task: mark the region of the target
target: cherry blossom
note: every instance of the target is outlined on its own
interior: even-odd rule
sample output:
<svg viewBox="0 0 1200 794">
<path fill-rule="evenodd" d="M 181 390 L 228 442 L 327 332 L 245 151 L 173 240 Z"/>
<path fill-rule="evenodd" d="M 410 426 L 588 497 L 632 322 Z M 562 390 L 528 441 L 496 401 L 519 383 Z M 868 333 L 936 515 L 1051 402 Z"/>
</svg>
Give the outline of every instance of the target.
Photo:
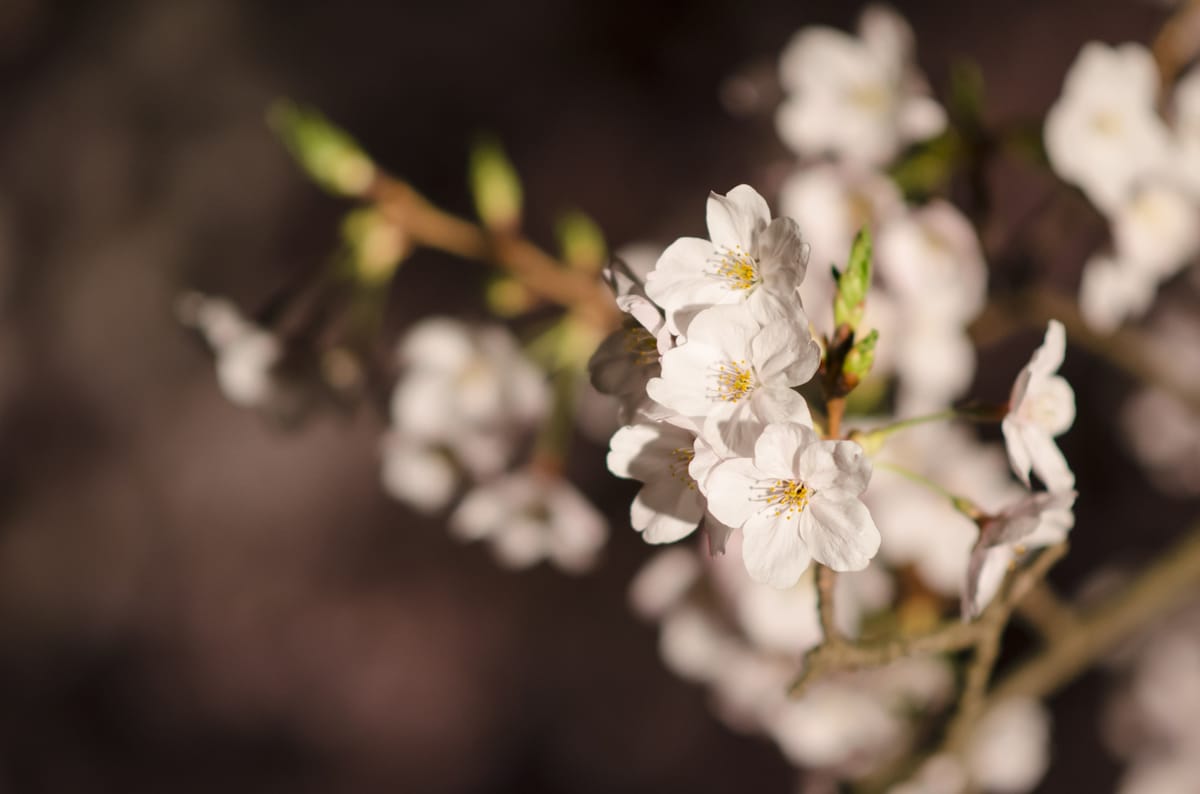
<svg viewBox="0 0 1200 794">
<path fill-rule="evenodd" d="M 1052 490 L 1065 490 L 1074 487 L 1074 475 L 1053 439 L 1073 425 L 1075 414 L 1075 394 L 1065 379 L 1056 374 L 1064 359 L 1066 339 L 1064 326 L 1056 320 L 1050 320 L 1043 343 L 1034 353 L 1030 361 L 1019 373 L 1011 393 L 1008 413 L 1002 422 L 1002 429 L 1011 465 L 1016 474 L 1028 488 L 1031 469 Z"/>
<path fill-rule="evenodd" d="M 947 117 L 939 104 L 928 96 L 928 90 L 913 64 L 913 34 L 907 23 L 895 12 L 882 6 L 869 6 L 860 18 L 859 38 L 829 27 L 809 27 L 798 32 L 785 48 L 780 59 L 780 81 L 788 96 L 777 112 L 776 128 L 783 141 L 803 157 L 830 153 L 846 161 L 885 166 L 908 143 L 932 137 L 943 130 Z"/>
<path fill-rule="evenodd" d="M 1144 45 L 1129 43 L 1114 47 L 1096 41 L 1085 45 L 1066 75 L 1062 94 L 1046 115 L 1045 144 L 1052 167 L 1062 178 L 1079 186 L 1096 206 L 1110 211 L 1125 200 L 1139 179 L 1163 168 L 1168 158 L 1169 136 L 1166 126 L 1156 111 L 1159 77 L 1152 54 Z"/>
<path fill-rule="evenodd" d="M 650 380 L 646 387 L 649 397 L 676 414 L 669 421 L 690 428 L 719 450 L 746 450 L 751 448 L 761 428 L 769 422 L 788 421 L 811 422 L 807 402 L 791 388 L 809 381 L 819 367 L 820 351 L 802 319 L 798 322 L 778 322 L 763 327 L 739 307 L 717 306 L 702 312 L 690 325 L 687 341 L 663 355 L 661 376 Z"/>
<path fill-rule="evenodd" d="M 813 559 L 841 571 L 864 569 L 879 548 L 880 536 L 868 510 L 859 498 L 870 480 L 871 467 L 859 445 L 846 441 L 821 441 L 811 428 L 795 423 L 767 425 L 755 445 L 753 458 L 732 458 L 716 465 L 701 486 L 709 500 L 709 510 L 722 522 L 742 530 L 744 565 L 753 579 L 779 587 L 793 586 Z"/>
<path fill-rule="evenodd" d="M 646 279 L 645 292 L 666 314 L 668 327 L 674 334 L 686 334 L 691 318 L 709 306 L 729 304 L 744 305 L 752 318 L 762 323 L 790 318 L 799 308 L 798 287 L 805 277 L 807 252 L 796 223 L 789 218 L 771 219 L 767 202 L 749 185 L 739 185 L 723 196 L 712 192 L 707 203 L 707 224 L 711 240 L 687 237 L 677 240 L 666 249 Z"/>
</svg>

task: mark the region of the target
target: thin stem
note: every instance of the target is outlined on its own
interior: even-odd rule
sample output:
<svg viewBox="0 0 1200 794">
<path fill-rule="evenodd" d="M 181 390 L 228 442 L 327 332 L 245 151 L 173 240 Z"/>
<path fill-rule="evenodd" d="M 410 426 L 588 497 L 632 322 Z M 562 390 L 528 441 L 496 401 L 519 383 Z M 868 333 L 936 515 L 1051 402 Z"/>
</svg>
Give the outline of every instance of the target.
<svg viewBox="0 0 1200 794">
<path fill-rule="evenodd" d="M 822 631 L 824 643 L 836 645 L 842 644 L 844 640 L 836 625 L 835 607 L 836 574 L 830 567 L 817 563 L 815 573 L 815 582 L 819 620 Z"/>
<path fill-rule="evenodd" d="M 381 173 L 367 192 L 367 197 L 375 202 L 383 214 L 414 244 L 436 249 L 467 259 L 488 263 L 506 271 L 539 297 L 568 309 L 599 329 L 608 330 L 616 327 L 618 312 L 610 294 L 600 281 L 582 272 L 570 270 L 535 245 L 518 236 L 494 234 L 478 225 L 441 210 L 405 182 Z"/>
<path fill-rule="evenodd" d="M 826 406 L 827 412 L 827 420 L 826 437 L 830 439 L 836 439 L 840 438 L 841 426 L 841 422 L 845 412 L 845 397 L 828 398 Z"/>
<path fill-rule="evenodd" d="M 930 490 L 947 499 L 955 509 L 974 520 L 983 515 L 983 511 L 970 499 L 954 493 L 926 477 L 905 467 L 885 461 L 878 461 L 873 464 L 875 468 L 890 471 Z"/>
<path fill-rule="evenodd" d="M 1052 640 L 1061 635 L 1077 629 L 1078 618 L 1073 609 L 1062 601 L 1045 581 L 1036 584 L 1019 604 L 1017 608 L 1017 614 L 1035 629 L 1045 640 Z"/>
</svg>

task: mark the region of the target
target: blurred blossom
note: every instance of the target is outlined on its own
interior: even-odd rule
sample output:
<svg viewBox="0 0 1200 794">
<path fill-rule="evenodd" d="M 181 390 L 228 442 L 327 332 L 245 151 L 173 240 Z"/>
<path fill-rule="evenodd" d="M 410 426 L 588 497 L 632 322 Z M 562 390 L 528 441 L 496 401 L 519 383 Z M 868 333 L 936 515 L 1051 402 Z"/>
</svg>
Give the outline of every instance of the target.
<svg viewBox="0 0 1200 794">
<path fill-rule="evenodd" d="M 879 226 L 904 210 L 902 195 L 894 182 L 876 171 L 847 165 L 823 163 L 798 169 L 787 178 L 780 191 L 780 207 L 783 214 L 796 220 L 809 246 L 809 269 L 802 286 L 805 308 L 815 329 L 829 333 L 833 327 L 832 310 L 835 288 L 830 265 L 843 269 L 856 233 L 864 227 L 878 230 Z"/>
<path fill-rule="evenodd" d="M 1133 396 L 1122 409 L 1122 425 L 1132 451 L 1149 470 L 1152 479 L 1162 490 L 1183 495 L 1200 493 L 1200 419 L 1190 408 L 1168 393 L 1157 389 L 1143 389 Z"/>
<path fill-rule="evenodd" d="M 1200 611 L 1194 603 L 1183 611 L 1151 628 L 1137 645 L 1135 654 L 1124 673 L 1124 679 L 1110 702 L 1106 722 L 1106 734 L 1113 749 L 1131 763 L 1118 789 L 1121 794 L 1172 794 L 1193 791 L 1200 772 L 1200 726 L 1194 718 L 1200 711 Z"/>
<path fill-rule="evenodd" d="M 984 790 L 1001 794 L 1020 794 L 1032 790 L 1046 773 L 1050 757 L 1050 716 L 1039 701 L 1023 698 L 1012 698 L 993 705 L 982 717 L 972 736 L 967 752 L 967 764 L 971 779 Z"/>
<path fill-rule="evenodd" d="M 385 491 L 395 498 L 412 506 L 425 513 L 435 513 L 445 508 L 453 497 L 458 484 L 458 471 L 446 453 L 436 448 L 417 443 L 397 432 L 388 432 L 382 442 L 382 480 Z"/>
<path fill-rule="evenodd" d="M 647 619 L 658 619 L 672 607 L 680 602 L 702 573 L 700 559 L 695 551 L 683 545 L 664 549 L 653 556 L 636 575 L 630 585 L 629 600 L 635 612 Z"/>
<path fill-rule="evenodd" d="M 1192 195 L 1195 199 L 1200 200 L 1200 67 L 1194 67 L 1176 84 L 1173 96 L 1173 122 L 1176 150 L 1177 166 L 1171 169 L 1171 173 Z"/>
<path fill-rule="evenodd" d="M 182 322 L 198 330 L 204 337 L 216 357 L 216 374 L 221 391 L 232 403 L 249 408 L 265 408 L 278 399 L 285 390 L 278 373 L 283 356 L 283 344 L 275 334 L 246 319 L 231 301 L 190 292 L 179 301 L 178 310 Z"/>
<path fill-rule="evenodd" d="M 1159 77 L 1152 53 L 1141 44 L 1128 43 L 1115 47 L 1092 41 L 1084 47 L 1066 75 L 1062 94 L 1048 113 L 1045 126 L 1045 144 L 1052 167 L 1065 180 L 1079 186 L 1096 206 L 1106 211 L 1112 211 L 1127 199 L 1138 181 L 1163 168 L 1168 159 L 1169 135 L 1165 124 L 1156 111 Z"/>
<path fill-rule="evenodd" d="M 594 565 L 607 537 L 607 526 L 604 518 L 571 484 L 559 476 L 527 469 L 503 475 L 494 481 L 473 488 L 450 516 L 450 530 L 459 538 L 469 541 L 485 540 L 489 542 L 498 561 L 507 568 L 524 569 L 545 559 L 568 573 L 582 573 Z"/>
<path fill-rule="evenodd" d="M 829 27 L 811 27 L 800 30 L 785 47 L 780 60 L 780 79 L 787 96 L 776 115 L 776 128 L 784 142 L 802 156 L 832 154 L 845 161 L 873 165 L 887 165 L 906 144 L 940 134 L 946 123 L 944 109 L 928 95 L 928 89 L 913 63 L 914 36 L 906 21 L 890 8 L 869 5 L 859 20 L 859 38 Z"/>
<path fill-rule="evenodd" d="M 890 469 L 891 465 L 927 478 L 953 493 L 966 494 L 983 505 L 1003 505 L 1021 496 L 1024 490 L 1011 479 L 1004 454 L 996 445 L 979 442 L 966 428 L 942 424 L 915 427 L 891 437 L 878 456 L 873 482 L 865 497 L 878 522 L 882 538 L 881 555 L 894 565 L 913 565 L 926 586 L 946 596 L 960 597 L 967 574 L 970 554 L 977 532 L 971 520 L 955 509 L 948 498 Z M 986 575 L 980 585 L 980 603 L 986 603 L 994 593 L 1000 578 Z"/>
<path fill-rule="evenodd" d="M 510 332 L 499 326 L 474 328 L 451 318 L 431 318 L 414 325 L 399 344 L 398 357 L 405 369 L 391 396 L 392 432 L 409 443 L 385 443 L 384 454 L 412 455 L 415 446 L 448 451 L 457 465 L 476 478 L 492 477 L 511 463 L 520 444 L 545 414 L 549 398 L 544 374 L 523 355 Z M 400 471 L 414 462 L 384 465 Z M 388 489 L 397 497 L 407 489 L 393 486 Z"/>
<path fill-rule="evenodd" d="M 1127 319 L 1140 316 L 1148 310 L 1153 302 L 1157 285 L 1156 280 L 1145 271 L 1126 261 L 1109 255 L 1099 254 L 1092 256 L 1084 266 L 1079 297 L 1080 311 L 1086 323 L 1094 329 L 1102 333 L 1111 333 L 1121 326 Z"/>
<path fill-rule="evenodd" d="M 1162 183 L 1147 183 L 1133 192 L 1128 199 L 1119 205 L 1112 218 L 1112 231 L 1117 254 L 1121 261 L 1146 273 L 1148 278 L 1161 281 L 1175 274 L 1200 251 L 1200 204 L 1179 190 Z"/>
</svg>

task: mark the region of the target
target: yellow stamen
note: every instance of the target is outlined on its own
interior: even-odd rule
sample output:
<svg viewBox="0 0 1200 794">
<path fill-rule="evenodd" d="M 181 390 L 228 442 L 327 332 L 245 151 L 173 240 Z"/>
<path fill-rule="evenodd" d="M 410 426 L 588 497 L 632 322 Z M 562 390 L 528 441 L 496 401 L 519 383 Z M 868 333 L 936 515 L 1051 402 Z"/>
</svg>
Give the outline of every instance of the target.
<svg viewBox="0 0 1200 794">
<path fill-rule="evenodd" d="M 765 500 L 769 505 L 776 505 L 774 516 L 781 516 L 789 520 L 803 512 L 813 494 L 803 482 L 796 480 L 776 480 L 766 489 Z"/>
<path fill-rule="evenodd" d="M 754 376 L 753 370 L 744 359 L 736 362 L 723 362 L 717 365 L 715 377 L 716 383 L 715 397 L 720 400 L 735 403 L 748 396 L 758 385 Z"/>
<path fill-rule="evenodd" d="M 739 246 L 718 249 L 717 256 L 709 262 L 713 265 L 712 275 L 725 281 L 729 289 L 745 291 L 752 289 L 760 283 L 761 279 L 757 260 Z"/>
</svg>

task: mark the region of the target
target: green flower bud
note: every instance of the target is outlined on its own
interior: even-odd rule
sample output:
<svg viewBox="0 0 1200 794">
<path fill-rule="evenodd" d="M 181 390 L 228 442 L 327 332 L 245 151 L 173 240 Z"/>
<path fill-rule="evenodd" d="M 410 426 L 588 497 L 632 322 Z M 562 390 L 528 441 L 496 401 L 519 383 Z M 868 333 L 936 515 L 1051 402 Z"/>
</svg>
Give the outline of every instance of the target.
<svg viewBox="0 0 1200 794">
<path fill-rule="evenodd" d="M 557 223 L 556 230 L 564 262 L 573 269 L 591 273 L 598 273 L 608 261 L 606 245 L 602 231 L 590 217 L 580 211 L 572 211 L 562 216 Z"/>
<path fill-rule="evenodd" d="M 482 138 L 471 149 L 469 161 L 469 180 L 478 215 L 484 224 L 490 229 L 498 231 L 515 230 L 520 224 L 522 208 L 522 187 L 516 171 L 498 142 L 490 138 Z"/>
<path fill-rule="evenodd" d="M 363 195 L 376 177 L 376 167 L 359 146 L 348 134 L 331 123 L 317 111 L 299 106 L 288 100 L 277 100 L 268 112 L 268 123 L 280 138 L 302 169 L 321 187 L 338 195 L 354 197 Z"/>
<path fill-rule="evenodd" d="M 866 378 L 872 367 L 875 355 L 875 348 L 879 335 L 877 330 L 873 329 L 863 338 L 855 342 L 845 359 L 843 367 L 843 373 L 846 378 L 856 384 Z"/>
<path fill-rule="evenodd" d="M 864 227 L 856 236 L 850 252 L 849 261 L 845 270 L 837 274 L 837 292 L 834 304 L 835 326 L 848 325 L 853 332 L 862 320 L 866 296 L 871 280 L 872 241 L 869 230 Z"/>
</svg>

